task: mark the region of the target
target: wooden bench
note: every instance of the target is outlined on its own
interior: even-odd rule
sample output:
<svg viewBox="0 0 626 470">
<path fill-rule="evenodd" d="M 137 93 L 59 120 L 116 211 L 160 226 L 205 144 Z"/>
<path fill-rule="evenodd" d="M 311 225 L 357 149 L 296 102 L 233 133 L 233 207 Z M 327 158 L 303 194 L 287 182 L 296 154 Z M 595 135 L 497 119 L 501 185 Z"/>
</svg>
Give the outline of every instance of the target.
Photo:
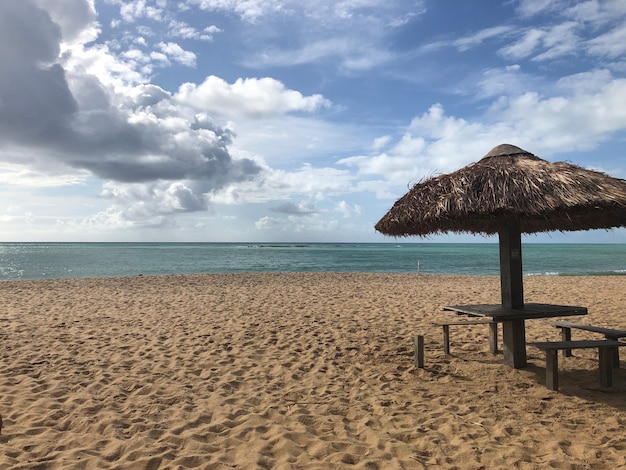
<svg viewBox="0 0 626 470">
<path fill-rule="evenodd" d="M 616 341 L 620 338 L 626 338 L 626 330 L 622 330 L 602 327 L 592 325 L 582 324 L 565 321 L 557 321 L 552 324 L 556 327 L 561 329 L 561 337 L 563 341 L 571 341 L 571 329 L 578 329 L 603 334 L 607 340 L 611 340 Z M 614 348 L 613 367 L 618 369 L 620 364 L 619 355 L 619 348 Z M 572 356 L 571 349 L 563 349 L 563 355 L 567 357 Z"/>
<path fill-rule="evenodd" d="M 443 343 L 444 353 L 448 355 L 450 354 L 449 329 L 450 326 L 469 326 L 481 324 L 489 324 L 489 343 L 490 351 L 494 353 L 494 354 L 498 352 L 498 344 L 497 339 L 498 337 L 497 322 L 490 320 L 477 320 L 473 321 L 452 321 L 434 322 L 434 325 L 443 327 Z"/>
<path fill-rule="evenodd" d="M 584 349 L 597 348 L 599 352 L 599 358 L 600 380 L 602 386 L 611 387 L 613 383 L 613 351 L 621 346 L 626 346 L 626 343 L 613 340 L 581 340 L 577 341 L 543 342 L 532 342 L 527 344 L 546 352 L 546 387 L 552 390 L 558 390 L 558 350 Z"/>
</svg>

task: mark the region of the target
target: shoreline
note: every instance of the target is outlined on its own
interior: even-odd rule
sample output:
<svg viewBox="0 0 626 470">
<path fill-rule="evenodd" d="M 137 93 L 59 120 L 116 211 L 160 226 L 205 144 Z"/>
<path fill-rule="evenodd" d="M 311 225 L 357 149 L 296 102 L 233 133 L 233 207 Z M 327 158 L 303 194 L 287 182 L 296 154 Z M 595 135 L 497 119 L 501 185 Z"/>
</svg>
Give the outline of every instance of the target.
<svg viewBox="0 0 626 470">
<path fill-rule="evenodd" d="M 500 294 L 499 276 L 327 272 L 323 273 L 245 273 L 30 280 L 0 282 L 2 358 L 0 392 L 0 413 L 4 420 L 0 443 L 5 448 L 0 460 L 2 468 L 254 468 L 526 468 L 617 468 L 625 465 L 626 369 L 615 370 L 613 389 L 603 389 L 598 382 L 596 351 L 582 351 L 560 362 L 560 393 L 545 389 L 545 354 L 529 349 L 529 367 L 517 371 L 502 365 L 502 355 L 489 353 L 486 327 L 458 328 L 451 332 L 451 356 L 443 355 L 440 330 L 431 323 L 447 316 L 443 304 L 498 303 Z M 587 306 L 590 313 L 581 322 L 626 329 L 626 276 L 530 276 L 525 278 L 525 301 Z M 542 320 L 527 322 L 527 341 L 559 339 L 559 332 Z M 414 368 L 412 337 L 417 334 L 425 335 L 426 368 Z"/>
<path fill-rule="evenodd" d="M 219 276 L 231 276 L 296 275 L 363 275 L 392 276 L 440 277 L 447 278 L 453 277 L 470 278 L 500 278 L 499 274 L 438 273 L 420 272 L 413 272 L 369 271 L 239 271 L 237 272 L 180 273 L 148 274 L 139 273 L 131 275 L 109 276 L 79 277 L 36 278 L 20 279 L 0 279 L 0 285 L 7 283 L 65 281 L 113 280 L 118 279 L 153 278 L 176 277 Z M 622 272 L 579 273 L 523 273 L 523 279 L 536 278 L 597 278 L 626 277 L 626 271 Z"/>
</svg>

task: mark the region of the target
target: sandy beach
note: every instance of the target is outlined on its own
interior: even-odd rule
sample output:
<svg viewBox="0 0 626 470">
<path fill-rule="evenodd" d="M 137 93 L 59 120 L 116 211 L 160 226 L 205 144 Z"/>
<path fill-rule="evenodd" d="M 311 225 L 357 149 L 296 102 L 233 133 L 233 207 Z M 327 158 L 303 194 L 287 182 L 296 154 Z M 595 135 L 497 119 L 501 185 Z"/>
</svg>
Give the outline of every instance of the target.
<svg viewBox="0 0 626 470">
<path fill-rule="evenodd" d="M 1 361 L 0 366 L 0 413 L 2 417 L 0 468 L 5 469 L 408 469 L 609 469 L 626 468 L 626 347 L 611 390 L 599 384 L 597 350 L 575 351 L 575 357 L 560 359 L 560 392 L 546 389 L 544 353 L 528 348 L 528 368 L 516 370 L 503 365 L 502 354 L 489 353 L 486 325 L 451 329 L 451 356 L 443 355 L 441 329 L 431 323 L 454 315 L 441 309 L 444 305 L 500 302 L 498 277 L 375 274 L 267 273 L 0 282 Z M 533 276 L 525 278 L 525 301 L 587 306 L 590 314 L 574 320 L 626 330 L 626 277 L 559 277 Z M 527 341 L 559 340 L 559 331 L 545 320 L 527 321 Z M 426 368 L 414 367 L 413 336 L 424 334 Z M 600 338 L 597 334 L 574 331 L 575 339 Z"/>
</svg>

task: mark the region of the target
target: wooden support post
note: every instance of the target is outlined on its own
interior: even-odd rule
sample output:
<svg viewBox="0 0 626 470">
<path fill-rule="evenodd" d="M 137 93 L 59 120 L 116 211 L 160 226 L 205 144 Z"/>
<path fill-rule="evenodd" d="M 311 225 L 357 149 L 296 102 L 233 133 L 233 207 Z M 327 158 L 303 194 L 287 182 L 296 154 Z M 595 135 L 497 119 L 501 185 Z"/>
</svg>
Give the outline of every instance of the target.
<svg viewBox="0 0 626 470">
<path fill-rule="evenodd" d="M 522 319 L 516 319 L 502 322 L 503 328 L 503 345 L 504 363 L 514 368 L 522 368 L 526 366 L 527 362 L 526 354 L 525 321 Z"/>
<path fill-rule="evenodd" d="M 562 341 L 571 341 L 571 328 L 566 327 L 562 327 L 561 330 L 561 335 Z M 562 354 L 566 357 L 571 357 L 572 355 L 572 350 L 570 349 L 564 349 Z"/>
<path fill-rule="evenodd" d="M 509 223 L 499 231 L 500 266 L 501 282 L 501 290 L 502 306 L 505 308 L 522 309 L 524 307 L 523 294 L 522 262 L 521 232 L 518 224 L 513 223 Z"/>
<path fill-rule="evenodd" d="M 619 369 L 620 365 L 619 347 L 614 347 L 616 348 L 612 348 L 612 367 L 615 369 Z M 606 339 L 611 340 L 618 341 L 620 337 L 616 336 L 605 335 Z"/>
<path fill-rule="evenodd" d="M 449 334 L 449 325 L 443 325 L 443 345 L 444 353 L 447 355 L 451 354 L 450 353 Z"/>
<path fill-rule="evenodd" d="M 546 387 L 551 390 L 558 391 L 558 351 L 555 349 L 546 350 Z"/>
<path fill-rule="evenodd" d="M 494 322 L 494 323 L 489 324 L 489 343 L 490 351 L 495 354 L 498 352 L 498 324 Z"/>
<path fill-rule="evenodd" d="M 500 269 L 502 306 L 505 308 L 524 309 L 523 292 L 522 265 L 521 232 L 519 225 L 513 222 L 509 222 L 499 232 Z M 526 364 L 525 335 L 525 325 L 523 320 L 503 321 L 503 350 L 505 363 L 515 368 L 523 368 Z"/>
<path fill-rule="evenodd" d="M 599 352 L 599 358 L 600 380 L 602 386 L 607 387 L 612 387 L 613 383 L 613 353 L 612 348 L 604 347 L 598 348 Z"/>
<path fill-rule="evenodd" d="M 424 368 L 424 335 L 418 335 L 414 337 L 415 349 L 415 366 L 419 368 Z"/>
</svg>

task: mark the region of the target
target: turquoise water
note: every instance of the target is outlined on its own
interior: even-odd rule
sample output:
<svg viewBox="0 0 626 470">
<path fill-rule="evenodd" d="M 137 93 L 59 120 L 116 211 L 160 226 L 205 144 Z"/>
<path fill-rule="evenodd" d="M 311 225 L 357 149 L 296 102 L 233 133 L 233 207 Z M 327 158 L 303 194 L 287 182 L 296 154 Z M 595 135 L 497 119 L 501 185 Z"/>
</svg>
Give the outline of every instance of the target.
<svg viewBox="0 0 626 470">
<path fill-rule="evenodd" d="M 498 243 L 455 244 L 421 243 L 340 244 L 324 243 L 299 244 L 182 243 L 0 243 L 0 280 L 134 276 L 139 274 L 148 275 L 206 273 L 319 271 L 324 272 L 380 272 L 413 273 L 426 273 L 449 274 L 498 275 Z M 523 249 L 524 274 L 579 275 L 626 275 L 626 244 L 524 244 Z"/>
</svg>

